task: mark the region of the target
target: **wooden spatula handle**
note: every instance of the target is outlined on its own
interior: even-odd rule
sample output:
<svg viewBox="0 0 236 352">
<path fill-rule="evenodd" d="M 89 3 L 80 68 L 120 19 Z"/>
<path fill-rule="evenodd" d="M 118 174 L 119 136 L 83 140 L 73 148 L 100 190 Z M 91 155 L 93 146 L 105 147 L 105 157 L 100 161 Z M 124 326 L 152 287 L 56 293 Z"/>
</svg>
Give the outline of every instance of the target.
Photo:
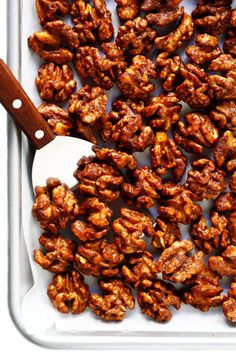
<svg viewBox="0 0 236 352">
<path fill-rule="evenodd" d="M 4 107 L 11 115 L 21 130 L 25 133 L 36 149 L 40 149 L 51 141 L 56 137 L 53 132 L 36 108 L 22 87 L 8 67 L 3 61 L 4 60 L 0 59 L 0 101 Z"/>
</svg>

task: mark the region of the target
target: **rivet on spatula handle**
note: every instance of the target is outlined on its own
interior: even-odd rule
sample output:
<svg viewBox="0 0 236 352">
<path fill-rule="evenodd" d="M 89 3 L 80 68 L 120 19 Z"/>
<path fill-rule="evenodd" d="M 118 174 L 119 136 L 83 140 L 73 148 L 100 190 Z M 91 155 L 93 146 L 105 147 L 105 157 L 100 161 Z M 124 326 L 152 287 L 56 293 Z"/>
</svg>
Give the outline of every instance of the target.
<svg viewBox="0 0 236 352">
<path fill-rule="evenodd" d="M 6 110 L 10 113 L 14 120 L 23 132 L 25 133 L 36 149 L 40 149 L 53 140 L 55 136 L 53 132 L 36 108 L 13 74 L 5 63 L 0 58 L 0 101 Z"/>
</svg>

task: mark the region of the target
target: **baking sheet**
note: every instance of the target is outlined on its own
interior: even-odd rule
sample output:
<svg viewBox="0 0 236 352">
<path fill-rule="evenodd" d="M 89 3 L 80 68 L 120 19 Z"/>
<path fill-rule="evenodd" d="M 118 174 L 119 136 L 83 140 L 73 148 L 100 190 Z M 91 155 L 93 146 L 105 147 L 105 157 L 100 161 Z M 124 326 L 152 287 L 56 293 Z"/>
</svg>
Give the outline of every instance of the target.
<svg viewBox="0 0 236 352">
<path fill-rule="evenodd" d="M 28 334 L 38 335 L 52 330 L 60 333 L 79 334 L 85 333 L 94 334 L 100 333 L 104 335 L 113 333 L 122 334 L 137 334 L 143 336 L 150 334 L 157 336 L 162 333 L 166 333 L 168 336 L 186 334 L 190 336 L 193 333 L 206 334 L 219 337 L 219 333 L 230 333 L 236 336 L 235 327 L 227 323 L 220 307 L 213 309 L 206 313 L 202 313 L 190 306 L 182 305 L 179 311 L 172 310 L 173 316 L 170 322 L 164 324 L 156 323 L 148 318 L 140 312 L 137 302 L 135 310 L 129 312 L 123 322 L 105 322 L 95 317 L 92 312 L 88 309 L 80 315 L 73 316 L 72 314 L 64 315 L 55 310 L 52 305 L 47 296 L 47 286 L 51 282 L 53 275 L 42 268 L 33 262 L 33 250 L 39 247 L 38 238 L 42 232 L 39 227 L 38 223 L 35 222 L 31 214 L 31 209 L 33 201 L 33 197 L 31 181 L 31 166 L 33 154 L 26 139 L 23 136 L 21 149 L 22 177 L 21 181 L 22 187 L 22 224 L 24 237 L 29 254 L 30 264 L 34 282 L 33 286 L 24 297 L 21 306 L 21 314 L 24 327 Z M 21 59 L 21 81 L 26 91 L 37 106 L 41 104 L 34 82 L 41 60 L 37 55 L 33 54 L 27 45 L 27 39 L 29 35 L 40 28 L 37 18 L 34 1 L 25 0 L 21 2 L 21 12 L 22 16 L 21 29 L 21 43 L 20 47 Z M 115 9 L 116 5 L 114 1 L 108 0 L 107 3 L 113 14 L 113 22 L 117 32 L 118 24 L 118 20 Z M 186 11 L 190 13 L 195 6 L 196 1 L 183 1 Z M 90 286 L 92 292 L 97 289 L 96 283 L 96 279 L 86 277 L 86 281 Z M 112 100 L 118 95 L 118 90 L 114 87 L 109 93 L 109 99 Z M 182 235 L 183 238 L 188 236 L 188 227 L 181 225 Z M 81 83 L 77 75 L 77 89 L 81 88 Z M 232 4 L 235 7 L 236 0 Z M 23 259 L 21 265 L 25 265 Z M 159 91 L 158 87 L 157 90 L 154 94 Z"/>
</svg>

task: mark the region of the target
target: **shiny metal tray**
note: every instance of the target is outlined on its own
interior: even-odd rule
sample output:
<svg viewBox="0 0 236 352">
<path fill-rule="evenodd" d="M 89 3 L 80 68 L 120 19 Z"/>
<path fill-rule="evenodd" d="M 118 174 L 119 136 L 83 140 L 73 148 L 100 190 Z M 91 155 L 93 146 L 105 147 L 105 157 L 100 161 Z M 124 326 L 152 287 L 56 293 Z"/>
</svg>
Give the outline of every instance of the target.
<svg viewBox="0 0 236 352">
<path fill-rule="evenodd" d="M 29 145 L 26 139 L 17 129 L 13 122 L 9 118 L 8 129 L 8 177 L 9 239 L 9 305 L 12 319 L 25 337 L 39 345 L 59 349 L 91 349 L 110 350 L 114 349 L 135 350 L 155 350 L 159 349 L 172 350 L 176 349 L 181 350 L 217 349 L 224 350 L 236 348 L 236 328 L 226 323 L 223 317 L 218 314 L 216 310 L 206 313 L 199 313 L 196 309 L 184 307 L 174 315 L 171 323 L 159 324 L 144 318 L 140 319 L 138 314 L 131 314 L 128 321 L 128 325 L 121 323 L 112 324 L 108 323 L 101 323 L 99 319 L 92 326 L 86 315 L 78 321 L 77 329 L 66 329 L 65 323 L 63 329 L 59 329 L 57 324 L 53 324 L 49 327 L 43 328 L 47 321 L 47 316 L 42 310 L 39 320 L 40 330 L 29 334 L 22 312 L 22 305 L 25 297 L 33 285 L 34 281 L 34 274 L 31 268 L 24 235 L 24 231 L 29 228 L 27 222 L 30 216 L 29 201 L 33 201 L 31 178 L 31 166 L 34 152 Z M 36 104 L 39 104 L 38 95 L 33 83 L 36 68 L 40 62 L 36 62 L 27 46 L 27 35 L 34 30 L 37 23 L 37 19 L 33 0 L 8 0 L 8 64 L 22 83 L 27 92 Z M 183 1 L 185 6 L 196 3 L 194 1 Z M 38 297 L 33 304 L 37 307 L 42 297 Z"/>
</svg>

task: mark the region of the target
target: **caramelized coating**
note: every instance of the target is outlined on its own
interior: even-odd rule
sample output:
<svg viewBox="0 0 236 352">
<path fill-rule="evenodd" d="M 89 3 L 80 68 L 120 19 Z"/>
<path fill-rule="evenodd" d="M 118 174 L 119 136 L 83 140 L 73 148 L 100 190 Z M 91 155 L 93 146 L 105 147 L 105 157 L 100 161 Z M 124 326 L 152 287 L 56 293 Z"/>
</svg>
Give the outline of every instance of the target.
<svg viewBox="0 0 236 352">
<path fill-rule="evenodd" d="M 79 210 L 79 214 L 86 216 L 86 222 L 81 220 L 77 220 L 72 224 L 71 229 L 74 235 L 81 241 L 92 241 L 100 238 L 104 236 L 108 232 L 109 228 L 109 222 L 113 212 L 109 209 L 105 203 L 101 202 L 95 197 L 92 198 L 88 198 L 80 205 Z"/>
<path fill-rule="evenodd" d="M 218 100 L 227 100 L 236 99 L 236 70 L 234 69 L 235 70 L 231 70 L 226 73 L 226 76 L 218 75 L 210 75 L 208 79 L 208 81 L 210 89 L 209 93 L 212 98 Z"/>
<path fill-rule="evenodd" d="M 73 270 L 72 272 L 68 272 L 64 274 L 57 274 L 54 278 L 51 284 L 49 284 L 47 292 L 49 298 L 53 304 L 56 309 L 62 313 L 69 313 L 70 309 L 72 314 L 79 314 L 83 312 L 88 305 L 89 293 L 89 287 L 84 283 L 84 279 L 82 275 L 77 271 Z"/>
<path fill-rule="evenodd" d="M 134 310 L 135 301 L 132 295 L 131 290 L 128 286 L 124 285 L 120 279 L 114 278 L 113 279 L 101 280 L 99 282 L 100 287 L 107 293 L 105 296 L 102 296 L 95 294 L 90 295 L 89 302 L 89 306 L 92 310 L 94 314 L 107 321 L 122 321 L 125 317 L 127 309 Z"/>
<path fill-rule="evenodd" d="M 193 243 L 187 240 L 183 240 L 181 241 L 176 241 L 169 247 L 164 250 L 158 259 L 157 264 L 158 271 L 163 273 L 163 279 L 171 281 L 176 283 L 179 282 L 183 282 L 197 274 L 202 270 L 204 263 L 203 259 L 204 255 L 202 251 L 198 252 L 191 257 L 187 257 L 187 253 L 191 251 L 194 247 Z"/>
<path fill-rule="evenodd" d="M 118 198 L 120 193 L 119 190 L 121 185 L 124 181 L 124 178 L 116 168 L 106 163 L 102 163 L 95 161 L 93 158 L 85 157 L 78 162 L 78 167 L 74 174 L 75 178 L 79 181 L 78 187 L 81 193 L 88 195 L 97 197 L 103 201 L 108 202 L 113 201 Z"/>
<path fill-rule="evenodd" d="M 121 189 L 121 195 L 124 201 L 130 206 L 132 205 L 139 208 L 151 208 L 154 204 L 154 200 L 160 198 L 159 192 L 162 188 L 162 183 L 161 179 L 153 170 L 146 166 L 138 168 L 131 173 L 129 178 L 130 182 L 123 182 Z"/>
<path fill-rule="evenodd" d="M 47 270 L 53 273 L 62 273 L 71 267 L 74 259 L 74 255 L 77 247 L 76 243 L 70 239 L 65 239 L 62 235 L 58 234 L 43 233 L 39 238 L 39 242 L 45 250 L 43 253 L 40 249 L 34 249 L 34 258 L 35 262 L 39 264 L 42 268 Z"/>
<path fill-rule="evenodd" d="M 148 25 L 148 23 L 146 19 L 138 17 L 133 20 L 130 20 L 124 23 L 124 25 L 120 26 L 117 34 L 116 41 L 117 46 L 125 50 L 127 54 L 133 56 L 143 54 L 145 51 L 150 52 L 152 49 L 154 44 L 154 40 L 157 34 L 155 30 L 151 29 Z"/>
<path fill-rule="evenodd" d="M 232 212 L 236 211 L 236 195 L 232 193 L 226 192 L 228 193 L 221 194 L 216 200 L 214 204 L 215 207 L 218 212 L 223 212 L 228 211 Z"/>
<path fill-rule="evenodd" d="M 226 182 L 225 180 L 226 176 L 225 172 L 217 168 L 215 164 L 212 160 L 206 158 L 202 158 L 192 162 L 192 170 L 188 171 L 188 176 L 186 182 L 186 186 L 193 192 L 198 196 L 198 200 L 209 199 L 216 199 L 221 192 L 226 189 Z"/>
<path fill-rule="evenodd" d="M 162 193 L 164 198 L 161 198 L 161 205 L 158 211 L 160 216 L 167 221 L 175 223 L 189 224 L 190 222 L 195 220 L 202 214 L 202 210 L 200 206 L 193 201 L 197 198 L 195 194 L 188 189 L 187 189 L 185 185 L 177 184 L 173 182 L 168 182 L 163 185 Z"/>
<path fill-rule="evenodd" d="M 184 13 L 184 8 L 183 6 L 179 8 L 178 3 L 182 1 L 176 1 L 172 2 L 164 0 L 165 1 L 158 1 L 156 7 L 156 9 L 153 8 L 152 10 L 156 10 L 154 11 L 156 12 L 147 14 L 146 18 L 149 24 L 152 25 L 160 26 L 160 27 L 168 25 L 174 22 L 179 19 L 179 17 L 183 15 Z M 158 2 L 159 3 L 163 3 L 158 6 Z"/>
<path fill-rule="evenodd" d="M 163 132 L 157 132 L 155 138 L 154 146 L 150 148 L 151 158 L 151 162 L 152 166 L 157 174 L 162 175 L 166 174 L 171 168 L 174 178 L 177 182 L 181 180 L 186 168 L 187 159 L 182 152 L 176 145 L 174 141 L 168 137 L 167 133 Z"/>
<path fill-rule="evenodd" d="M 111 141 L 115 142 L 118 148 L 127 151 L 131 153 L 137 151 L 142 152 L 149 146 L 153 143 L 154 135 L 152 129 L 148 126 L 143 125 L 141 113 L 143 109 L 143 102 L 134 102 L 130 100 L 123 100 L 119 98 L 112 103 L 112 109 L 109 114 L 103 116 L 102 121 L 102 125 L 101 136 L 104 141 Z"/>
<path fill-rule="evenodd" d="M 174 128 L 174 134 L 173 132 L 175 142 L 183 148 L 186 152 L 200 154 L 203 152 L 203 148 L 206 147 L 208 148 L 217 143 L 219 136 L 219 131 L 218 129 L 207 115 L 199 112 L 193 112 L 191 113 L 187 113 L 184 118 L 186 125 L 181 121 L 177 122 Z"/>
<path fill-rule="evenodd" d="M 75 26 L 75 31 L 78 33 L 80 42 L 84 45 L 91 43 L 95 44 L 98 39 L 100 42 L 109 41 L 113 38 L 114 30 L 112 23 L 111 13 L 106 7 L 106 2 L 103 0 L 93 0 L 93 7 L 90 3 L 83 0 L 78 0 L 73 2 L 71 6 L 70 13 L 73 19 Z"/>
<path fill-rule="evenodd" d="M 208 263 L 211 270 L 216 272 L 217 273 L 221 276 L 227 276 L 236 275 L 236 246 L 232 245 L 229 245 L 221 254 L 220 256 L 211 256 L 209 259 Z"/>
<path fill-rule="evenodd" d="M 122 74 L 127 66 L 124 55 L 122 50 L 117 47 L 115 43 L 103 43 L 101 47 L 106 55 L 105 59 L 97 48 L 88 46 L 80 47 L 77 52 L 74 62 L 75 68 L 82 79 L 92 78 L 93 83 L 100 87 L 107 90 L 111 89 L 113 85 L 113 82 L 117 79 L 118 75 Z"/>
<path fill-rule="evenodd" d="M 182 65 L 182 60 L 180 56 L 178 55 L 174 55 L 174 56 L 167 52 L 162 52 L 157 56 L 156 61 L 157 68 L 161 68 L 158 74 L 159 78 L 163 81 L 162 86 L 162 88 L 166 91 L 170 91 L 170 92 L 174 91 L 177 85 L 178 81 L 180 77 L 180 69 Z M 169 93 L 172 94 L 176 94 L 174 93 Z"/>
<path fill-rule="evenodd" d="M 194 108 L 205 108 L 209 106 L 211 102 L 211 97 L 210 99 L 209 91 L 208 76 L 206 72 L 198 66 L 190 63 L 186 65 L 181 65 L 180 69 L 180 73 L 183 80 L 181 84 L 176 87 L 176 93 L 180 100 L 182 100 L 187 103 L 190 107 Z"/>
<path fill-rule="evenodd" d="M 43 65 L 39 68 L 38 75 L 35 82 L 40 95 L 40 98 L 48 102 L 55 101 L 59 103 L 63 102 L 69 98 L 76 86 L 76 82 L 74 79 L 73 71 L 71 69 L 68 65 L 57 66 L 53 63 L 49 63 Z"/>
<path fill-rule="evenodd" d="M 235 59 L 229 54 L 222 54 L 213 60 L 208 68 L 211 71 L 226 71 L 235 70 L 236 68 L 236 59 Z"/>
<path fill-rule="evenodd" d="M 176 241 L 180 240 L 181 235 L 180 230 L 178 226 L 178 224 L 171 222 L 165 220 L 158 216 L 155 223 L 154 230 L 154 234 L 152 237 L 152 241 L 151 243 L 153 247 L 158 248 L 164 249 L 171 246 L 174 241 Z"/>
<path fill-rule="evenodd" d="M 236 321 L 236 281 L 235 277 L 232 283 L 231 283 L 229 291 L 228 289 L 228 294 L 226 299 L 222 306 L 223 312 L 226 317 L 230 322 L 235 323 Z"/>
<path fill-rule="evenodd" d="M 215 273 L 212 272 L 205 264 L 201 271 L 195 276 L 185 282 L 187 284 L 191 286 L 183 292 L 183 300 L 185 304 L 190 304 L 195 308 L 200 310 L 206 312 L 212 307 L 216 307 L 222 304 L 225 300 L 225 296 L 220 293 L 224 290 L 220 285 L 219 281 L 220 277 Z"/>
<path fill-rule="evenodd" d="M 86 275 L 92 275 L 96 277 L 102 275 L 106 277 L 111 277 L 119 274 L 119 265 L 123 262 L 124 258 L 124 254 L 120 253 L 119 249 L 115 243 L 109 243 L 103 240 L 98 240 L 91 242 L 87 242 L 82 245 L 78 246 L 78 249 L 75 255 L 75 262 L 76 268 Z"/>
<path fill-rule="evenodd" d="M 231 0 L 221 1 L 212 1 L 210 2 L 206 0 L 200 0 L 197 5 L 196 9 L 192 13 L 192 18 L 193 16 L 195 26 L 200 30 L 206 33 L 208 33 L 213 35 L 217 35 L 225 32 L 229 25 L 230 15 L 230 8 Z"/>
<path fill-rule="evenodd" d="M 114 149 L 104 148 L 100 148 L 96 146 L 93 146 L 92 149 L 94 152 L 97 160 L 108 162 L 108 163 L 114 165 L 117 169 L 121 170 L 119 169 L 125 168 L 129 170 L 135 170 L 137 167 L 137 161 L 135 157 L 134 156 L 121 151 L 118 151 Z"/>
<path fill-rule="evenodd" d="M 212 252 L 213 248 L 225 248 L 230 244 L 231 240 L 231 235 L 229 229 L 228 222 L 227 218 L 223 215 L 221 215 L 216 212 L 211 212 L 211 220 L 212 226 L 208 228 L 205 218 L 202 216 L 194 223 L 191 232 L 191 236 L 193 237 L 193 241 L 197 247 L 207 254 Z"/>
<path fill-rule="evenodd" d="M 175 309 L 179 309 L 181 304 L 181 300 L 176 290 L 172 285 L 161 280 L 156 280 L 151 286 L 146 289 L 140 289 L 137 297 L 138 303 L 142 312 L 152 319 L 159 322 L 165 322 L 171 320 L 172 314 L 169 307 L 173 306 Z"/>
<path fill-rule="evenodd" d="M 227 130 L 219 139 L 215 146 L 214 145 L 213 153 L 216 164 L 219 167 L 223 166 L 226 161 L 227 163 L 227 167 L 230 172 L 230 164 L 232 160 L 236 159 L 236 139 L 232 131 Z"/>
<path fill-rule="evenodd" d="M 157 37 L 155 40 L 155 44 L 158 49 L 165 52 L 172 53 L 174 52 L 183 45 L 184 41 L 189 40 L 192 36 L 194 32 L 194 26 L 192 18 L 189 14 L 185 13 L 184 13 L 178 26 L 178 27 L 169 34 L 161 37 Z"/>
<path fill-rule="evenodd" d="M 30 48 L 44 60 L 44 61 L 61 65 L 65 64 L 72 61 L 74 55 L 72 51 L 77 50 L 80 44 L 77 33 L 68 25 L 66 25 L 62 20 L 59 20 L 46 23 L 43 30 L 38 31 L 31 35 L 28 39 L 28 44 Z"/>
<path fill-rule="evenodd" d="M 193 62 L 193 63 L 201 66 L 211 62 L 219 56 L 220 56 L 222 52 L 218 45 L 218 39 L 216 36 L 212 36 L 206 33 L 202 34 L 197 34 L 195 38 L 195 41 L 196 45 L 188 46 L 185 50 L 186 55 L 187 55 L 191 62 Z"/>
<path fill-rule="evenodd" d="M 139 5 L 138 0 L 115 0 L 117 4 L 117 13 L 120 19 L 120 20 L 125 21 L 132 20 L 137 17 L 139 10 Z"/>
<path fill-rule="evenodd" d="M 76 131 L 78 134 L 80 138 L 87 140 L 94 144 L 98 143 L 97 142 L 97 139 L 95 135 L 95 126 L 92 126 L 84 123 L 80 120 L 78 119 L 77 118 L 75 122 L 76 126 Z"/>
<path fill-rule="evenodd" d="M 37 0 L 35 1 L 36 9 L 37 11 L 40 24 L 44 27 L 45 23 L 53 21 L 58 19 L 59 16 L 62 17 L 69 13 L 70 5 L 68 0 L 67 0 Z"/>
<path fill-rule="evenodd" d="M 162 9 L 164 7 L 169 8 L 173 8 L 177 7 L 179 3 L 181 3 L 182 0 L 142 0 L 141 9 L 143 11 L 149 11 Z"/>
<path fill-rule="evenodd" d="M 147 102 L 145 107 L 143 110 L 142 115 L 150 119 L 148 123 L 152 129 L 157 129 L 165 132 L 171 129 L 172 125 L 176 123 L 180 118 L 180 111 L 182 107 L 181 104 L 178 104 L 180 100 L 174 92 L 170 92 L 166 94 L 161 94 L 158 96 L 151 97 Z"/>
<path fill-rule="evenodd" d="M 157 276 L 157 269 L 156 264 L 153 259 L 152 253 L 145 251 L 145 252 L 138 254 L 131 255 L 128 259 L 128 263 L 122 266 L 121 274 L 126 283 L 132 286 L 133 288 L 138 289 L 146 288 L 152 286 L 153 282 Z"/>
<path fill-rule="evenodd" d="M 62 229 L 65 228 L 69 221 L 74 219 L 78 215 L 79 211 L 79 206 L 77 200 L 75 196 L 69 189 L 67 185 L 62 183 L 59 179 L 53 178 L 49 178 L 46 183 L 46 186 L 43 187 L 39 186 L 35 187 L 35 192 L 36 196 L 35 201 L 33 205 L 32 211 L 33 215 L 40 224 L 41 228 L 44 230 L 55 234 Z"/>
<path fill-rule="evenodd" d="M 146 57 L 141 55 L 138 55 L 133 58 L 130 66 L 123 73 L 118 76 L 117 84 L 122 94 L 131 99 L 139 99 L 148 98 L 149 94 L 153 92 L 155 88 L 153 83 L 150 82 L 150 79 L 153 79 L 157 77 L 156 69 L 154 64 L 151 60 Z"/>
<path fill-rule="evenodd" d="M 229 183 L 229 187 L 231 191 L 231 192 L 236 193 L 236 171 L 234 171 L 230 178 Z"/>
<path fill-rule="evenodd" d="M 99 87 L 93 87 L 89 85 L 85 85 L 84 87 L 77 91 L 77 94 L 71 95 L 68 110 L 70 114 L 79 119 L 84 123 L 91 125 L 98 121 L 103 115 L 106 111 L 106 109 L 108 98 L 104 91 Z"/>
<path fill-rule="evenodd" d="M 213 110 L 211 110 L 210 114 L 210 118 L 216 122 L 219 126 L 221 128 L 225 128 L 231 130 L 236 130 L 236 103 L 232 100 L 228 100 L 230 101 L 224 101 L 220 102 L 215 105 Z"/>
<path fill-rule="evenodd" d="M 151 219 L 143 213 L 133 210 L 126 208 L 121 208 L 120 211 L 121 217 L 115 220 L 112 226 L 115 238 L 115 242 L 118 246 L 120 251 L 125 254 L 129 254 L 138 253 L 142 252 L 146 250 L 146 245 L 145 241 L 141 238 L 143 233 L 147 236 L 153 236 L 154 232 L 153 225 Z"/>
<path fill-rule="evenodd" d="M 38 110 L 56 135 L 65 136 L 69 136 L 73 127 L 73 122 L 71 118 L 67 112 L 63 109 L 56 105 L 55 104 L 43 103 L 43 105 L 42 103 L 38 109 Z"/>
</svg>

